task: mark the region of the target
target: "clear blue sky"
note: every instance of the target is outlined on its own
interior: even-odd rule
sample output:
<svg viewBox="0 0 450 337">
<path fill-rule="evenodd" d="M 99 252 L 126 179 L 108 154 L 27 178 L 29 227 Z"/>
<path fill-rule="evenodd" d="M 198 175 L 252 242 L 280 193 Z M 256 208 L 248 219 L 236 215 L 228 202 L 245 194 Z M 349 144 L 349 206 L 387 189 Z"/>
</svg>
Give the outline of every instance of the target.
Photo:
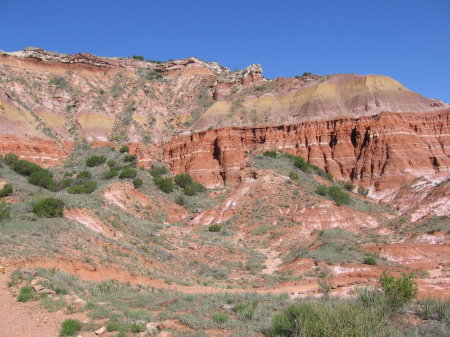
<svg viewBox="0 0 450 337">
<path fill-rule="evenodd" d="M 345 73 L 382 74 L 393 77 L 409 88 L 426 96 L 450 102 L 450 0 L 321 0 L 236 1 L 176 0 L 169 1 L 65 0 L 0 0 L 0 49 L 8 51 L 20 50 L 29 45 L 66 53 L 87 52 L 103 56 L 121 56 L 142 55 L 148 59 L 164 60 L 195 56 L 210 61 L 216 61 L 232 69 L 244 67 L 252 63 L 262 63 L 267 78 L 298 75 L 306 71 L 321 74 Z"/>
</svg>

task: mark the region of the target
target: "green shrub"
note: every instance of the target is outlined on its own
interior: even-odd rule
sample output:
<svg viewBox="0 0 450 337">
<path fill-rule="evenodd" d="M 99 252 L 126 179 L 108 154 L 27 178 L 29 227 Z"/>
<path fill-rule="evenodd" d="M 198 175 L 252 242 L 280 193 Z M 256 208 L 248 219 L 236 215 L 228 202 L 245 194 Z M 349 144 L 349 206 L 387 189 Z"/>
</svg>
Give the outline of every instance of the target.
<svg viewBox="0 0 450 337">
<path fill-rule="evenodd" d="M 63 179 L 59 181 L 57 185 L 58 187 L 58 189 L 63 189 L 68 187 L 72 185 L 73 184 L 73 180 L 70 178 L 63 178 Z"/>
<path fill-rule="evenodd" d="M 45 188 L 54 191 L 58 190 L 57 189 L 57 185 L 55 181 L 53 179 L 53 174 L 49 171 L 45 169 L 40 169 L 40 170 L 33 172 L 28 178 L 28 182 L 31 184 Z"/>
<path fill-rule="evenodd" d="M 281 313 L 275 315 L 272 321 L 272 325 L 268 330 L 267 336 L 272 337 L 282 336 L 287 337 L 345 337 L 349 336 L 354 337 L 378 337 L 397 336 L 394 332 L 393 326 L 389 324 L 388 319 L 386 314 L 381 306 L 373 307 L 365 307 L 361 304 L 355 301 L 322 301 L 301 303 L 293 304 L 284 309 Z"/>
<path fill-rule="evenodd" d="M 111 159 L 112 160 L 108 160 L 107 163 L 107 165 L 111 168 L 116 166 L 116 162 L 115 161 Z"/>
<path fill-rule="evenodd" d="M 297 172 L 293 171 L 292 170 L 289 174 L 289 178 L 293 180 L 298 180 L 299 178 L 299 176 Z"/>
<path fill-rule="evenodd" d="M 349 205 L 351 201 L 349 194 L 345 192 L 340 188 L 336 186 L 332 186 L 328 187 L 324 185 L 319 185 L 316 190 L 316 193 L 322 196 L 328 196 L 332 198 L 335 202 L 337 206 L 341 206 L 342 204 Z"/>
<path fill-rule="evenodd" d="M 131 178 L 135 178 L 137 175 L 137 171 L 131 168 L 132 167 L 125 166 L 127 167 L 123 167 L 121 172 L 119 176 L 120 179 Z"/>
<path fill-rule="evenodd" d="M 25 286 L 21 288 L 18 296 L 17 299 L 18 302 L 26 302 L 34 298 L 34 291 L 32 287 L 30 286 Z"/>
<path fill-rule="evenodd" d="M 93 155 L 86 160 L 86 165 L 89 167 L 93 167 L 98 166 L 106 162 L 107 158 L 105 156 L 101 155 L 102 156 L 97 155 Z"/>
<path fill-rule="evenodd" d="M 129 147 L 126 145 L 123 146 L 119 149 L 120 153 L 128 153 L 129 151 Z"/>
<path fill-rule="evenodd" d="M 274 150 L 270 150 L 272 151 L 267 151 L 263 152 L 263 156 L 264 156 L 272 158 L 276 158 L 277 156 L 277 152 Z"/>
<path fill-rule="evenodd" d="M 298 168 L 302 171 L 304 172 L 308 172 L 310 168 L 310 166 L 309 162 L 305 160 L 301 157 L 295 156 L 294 158 L 293 165 Z"/>
<path fill-rule="evenodd" d="M 11 184 L 5 184 L 1 190 L 0 191 L 0 198 L 3 197 L 7 196 L 11 194 L 12 194 L 13 188 Z"/>
<path fill-rule="evenodd" d="M 132 322 L 134 323 L 130 323 L 129 328 L 130 331 L 134 333 L 137 333 L 145 331 L 145 326 L 143 324 Z"/>
<path fill-rule="evenodd" d="M 339 187 L 335 186 L 332 186 L 328 188 L 328 194 L 335 202 L 337 206 L 341 206 L 342 204 L 349 205 L 351 201 L 351 199 L 347 192 L 342 191 Z"/>
<path fill-rule="evenodd" d="M 120 168 L 115 167 L 111 167 L 109 171 L 104 172 L 102 176 L 103 179 L 111 179 L 117 176 L 120 172 Z"/>
<path fill-rule="evenodd" d="M 86 170 L 79 172 L 76 177 L 76 182 L 74 183 L 79 183 L 84 182 L 92 178 L 92 176 L 91 172 L 90 172 Z"/>
<path fill-rule="evenodd" d="M 10 209 L 9 205 L 5 202 L 4 201 L 0 201 L 0 224 L 10 219 L 11 218 L 10 213 Z"/>
<path fill-rule="evenodd" d="M 176 197 L 175 202 L 177 204 L 181 206 L 183 206 L 185 204 L 185 200 L 183 196 L 181 195 L 180 195 Z"/>
<path fill-rule="evenodd" d="M 380 279 L 381 286 L 384 293 L 389 302 L 392 309 L 398 309 L 408 302 L 416 297 L 418 293 L 418 289 L 416 284 L 412 278 L 412 274 L 402 274 L 402 276 L 397 278 L 391 275 L 389 275 L 384 271 Z"/>
<path fill-rule="evenodd" d="M 370 265 L 372 266 L 377 265 L 377 259 L 376 261 L 375 257 L 369 256 L 371 257 L 366 257 L 363 262 L 365 264 Z"/>
<path fill-rule="evenodd" d="M 218 232 L 220 231 L 222 227 L 218 224 L 216 224 L 209 226 L 208 229 L 209 232 Z"/>
<path fill-rule="evenodd" d="M 133 155 L 127 154 L 123 159 L 124 162 L 132 162 L 137 160 L 137 156 L 135 155 Z"/>
<path fill-rule="evenodd" d="M 93 181 L 88 181 L 83 184 L 77 185 L 72 186 L 67 189 L 67 192 L 70 194 L 89 194 L 93 192 L 97 187 L 97 182 Z"/>
<path fill-rule="evenodd" d="M 205 187 L 201 184 L 196 182 L 191 182 L 193 183 L 190 183 L 185 186 L 184 191 L 185 195 L 191 196 L 196 194 L 196 193 L 205 191 Z"/>
<path fill-rule="evenodd" d="M 19 160 L 19 157 L 13 153 L 7 153 L 3 158 L 6 164 L 12 166 L 15 162 Z"/>
<path fill-rule="evenodd" d="M 185 189 L 186 185 L 194 183 L 192 178 L 189 174 L 185 173 L 183 174 L 179 174 L 175 176 L 175 184 Z"/>
<path fill-rule="evenodd" d="M 215 312 L 217 313 L 213 313 L 211 317 L 213 321 L 215 321 L 217 323 L 222 323 L 222 324 L 227 322 L 228 320 L 228 315 L 226 313 L 220 312 Z"/>
<path fill-rule="evenodd" d="M 28 176 L 32 174 L 34 172 L 41 170 L 42 168 L 38 165 L 25 160 L 18 160 L 14 162 L 12 168 L 13 166 L 14 171 L 21 175 Z"/>
<path fill-rule="evenodd" d="M 169 178 L 155 177 L 153 180 L 156 186 L 161 190 L 166 193 L 169 193 L 173 191 L 173 183 L 171 178 Z"/>
<path fill-rule="evenodd" d="M 325 185 L 319 185 L 316 190 L 316 193 L 322 196 L 327 196 L 328 194 L 328 187 Z"/>
<path fill-rule="evenodd" d="M 358 194 L 362 195 L 363 196 L 367 196 L 369 192 L 369 190 L 364 188 L 365 187 L 360 186 L 359 188 L 358 186 Z"/>
<path fill-rule="evenodd" d="M 62 337 L 67 337 L 74 336 L 77 332 L 81 330 L 82 326 L 82 324 L 80 321 L 72 319 L 67 319 L 62 322 L 59 336 Z"/>
<path fill-rule="evenodd" d="M 345 190 L 346 189 L 348 191 L 353 191 L 355 186 L 350 182 L 345 182 L 343 186 Z"/>
<path fill-rule="evenodd" d="M 136 178 L 133 180 L 133 184 L 135 189 L 140 188 L 143 184 L 143 180 L 140 178 Z"/>
<path fill-rule="evenodd" d="M 136 60 L 143 61 L 144 59 L 144 57 L 139 55 L 133 55 L 132 58 Z"/>
<path fill-rule="evenodd" d="M 62 200 L 50 198 L 46 198 L 37 202 L 33 205 L 32 211 L 39 217 L 53 218 L 54 217 L 62 217 L 63 215 L 64 203 Z"/>
<path fill-rule="evenodd" d="M 168 171 L 166 167 L 162 166 L 152 166 L 152 167 L 149 172 L 154 177 L 160 177 L 160 176 L 165 174 L 169 172 Z"/>
</svg>

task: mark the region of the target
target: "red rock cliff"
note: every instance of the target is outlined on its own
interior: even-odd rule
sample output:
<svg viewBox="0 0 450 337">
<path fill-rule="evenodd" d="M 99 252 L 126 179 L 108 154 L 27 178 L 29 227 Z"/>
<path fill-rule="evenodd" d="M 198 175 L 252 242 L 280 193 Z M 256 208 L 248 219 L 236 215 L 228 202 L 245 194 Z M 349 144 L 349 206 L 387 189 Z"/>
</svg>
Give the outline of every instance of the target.
<svg viewBox="0 0 450 337">
<path fill-rule="evenodd" d="M 198 181 L 210 187 L 227 183 L 236 184 L 240 178 L 240 171 L 246 164 L 246 155 L 252 150 L 264 150 L 277 149 L 301 156 L 332 173 L 337 180 L 360 180 L 362 185 L 373 187 L 371 195 L 381 197 L 402 184 L 425 174 L 450 171 L 450 124 L 449 117 L 450 109 L 435 112 L 403 114 L 387 112 L 375 116 L 363 117 L 356 119 L 340 119 L 328 121 L 315 121 L 292 125 L 246 128 L 223 128 L 182 136 L 171 141 L 165 147 L 164 152 L 165 158 L 171 170 L 175 173 L 188 172 Z"/>
</svg>

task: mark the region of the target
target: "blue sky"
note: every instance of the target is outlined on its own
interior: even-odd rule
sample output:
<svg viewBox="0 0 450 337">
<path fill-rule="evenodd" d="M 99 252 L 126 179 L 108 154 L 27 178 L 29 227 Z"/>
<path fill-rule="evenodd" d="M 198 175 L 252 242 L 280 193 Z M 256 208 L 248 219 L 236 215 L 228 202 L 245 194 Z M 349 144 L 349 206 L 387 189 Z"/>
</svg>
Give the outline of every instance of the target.
<svg viewBox="0 0 450 337">
<path fill-rule="evenodd" d="M 20 50 L 28 46 L 35 46 L 50 50 L 68 53 L 87 52 L 103 56 L 121 56 L 142 55 L 148 59 L 163 60 L 195 56 L 210 61 L 216 61 L 232 69 L 242 68 L 252 63 L 262 63 L 267 78 L 295 76 L 306 71 L 321 74 L 345 73 L 382 74 L 393 77 L 409 88 L 426 96 L 450 102 L 450 0 L 314 0 L 303 1 L 229 0 L 221 2 L 201 0 L 197 1 L 89 0 L 66 1 L 62 0 L 0 0 L 0 49 L 8 51 Z"/>
</svg>

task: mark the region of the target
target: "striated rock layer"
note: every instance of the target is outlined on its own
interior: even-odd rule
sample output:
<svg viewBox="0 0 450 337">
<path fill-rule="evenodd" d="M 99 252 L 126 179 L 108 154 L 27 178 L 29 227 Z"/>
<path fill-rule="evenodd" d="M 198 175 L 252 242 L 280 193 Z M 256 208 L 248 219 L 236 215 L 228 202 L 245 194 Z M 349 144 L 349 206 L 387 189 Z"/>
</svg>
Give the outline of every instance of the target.
<svg viewBox="0 0 450 337">
<path fill-rule="evenodd" d="M 235 184 L 239 182 L 241 169 L 246 166 L 246 157 L 254 150 L 270 150 L 275 149 L 302 156 L 314 164 L 327 170 L 338 180 L 360 180 L 361 184 L 372 188 L 371 194 L 376 197 L 385 196 L 391 191 L 419 176 L 444 172 L 450 172 L 450 108 L 436 112 L 403 114 L 390 112 L 385 112 L 378 115 L 351 119 L 306 122 L 294 125 L 238 128 L 225 128 L 206 131 L 173 139 L 164 147 L 164 156 L 171 170 L 175 173 L 188 172 L 198 181 L 211 187 L 227 183 Z"/>
</svg>

